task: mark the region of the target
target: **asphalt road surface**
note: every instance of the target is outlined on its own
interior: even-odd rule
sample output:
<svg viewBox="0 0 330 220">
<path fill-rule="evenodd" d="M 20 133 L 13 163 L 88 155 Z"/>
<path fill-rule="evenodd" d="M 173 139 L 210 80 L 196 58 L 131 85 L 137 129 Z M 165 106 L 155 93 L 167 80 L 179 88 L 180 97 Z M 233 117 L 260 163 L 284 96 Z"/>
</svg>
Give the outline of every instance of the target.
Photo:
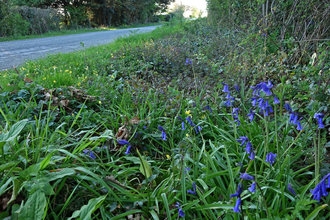
<svg viewBox="0 0 330 220">
<path fill-rule="evenodd" d="M 29 60 L 33 60 L 42 58 L 49 54 L 74 52 L 75 51 L 82 50 L 89 47 L 94 46 L 111 43 L 113 41 L 117 38 L 123 36 L 127 36 L 132 33 L 138 33 L 149 32 L 153 30 L 159 26 L 148 26 L 150 27 L 145 27 L 125 29 L 106 31 L 94 32 L 61 36 L 32 39 L 12 41 L 6 42 L 0 42 L 0 71 L 13 68 L 13 66 L 20 66 L 25 62 Z M 84 44 L 83 48 L 80 42 Z"/>
</svg>

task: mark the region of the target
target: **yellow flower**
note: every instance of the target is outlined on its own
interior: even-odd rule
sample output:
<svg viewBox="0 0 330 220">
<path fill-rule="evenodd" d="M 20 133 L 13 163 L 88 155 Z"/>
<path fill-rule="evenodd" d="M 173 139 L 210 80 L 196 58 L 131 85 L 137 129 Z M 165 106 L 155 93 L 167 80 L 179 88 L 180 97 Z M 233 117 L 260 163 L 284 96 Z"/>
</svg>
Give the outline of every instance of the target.
<svg viewBox="0 0 330 220">
<path fill-rule="evenodd" d="M 186 137 L 189 137 L 189 134 L 187 132 Z"/>
<path fill-rule="evenodd" d="M 205 115 L 204 115 L 200 118 L 203 119 L 207 116 Z"/>
<path fill-rule="evenodd" d="M 78 86 L 80 86 L 80 83 L 78 83 Z"/>
<path fill-rule="evenodd" d="M 73 71 L 68 72 L 71 74 L 72 72 Z"/>
<path fill-rule="evenodd" d="M 191 116 L 191 111 L 189 110 L 185 112 L 188 116 Z"/>
<path fill-rule="evenodd" d="M 102 104 L 101 100 L 100 102 L 99 100 L 99 104 Z"/>
<path fill-rule="evenodd" d="M 115 78 L 112 74 L 111 77 L 111 78 Z"/>
<path fill-rule="evenodd" d="M 167 159 L 171 159 L 172 158 L 168 155 L 166 155 Z"/>
<path fill-rule="evenodd" d="M 56 83 L 55 79 L 53 82 Z"/>
</svg>

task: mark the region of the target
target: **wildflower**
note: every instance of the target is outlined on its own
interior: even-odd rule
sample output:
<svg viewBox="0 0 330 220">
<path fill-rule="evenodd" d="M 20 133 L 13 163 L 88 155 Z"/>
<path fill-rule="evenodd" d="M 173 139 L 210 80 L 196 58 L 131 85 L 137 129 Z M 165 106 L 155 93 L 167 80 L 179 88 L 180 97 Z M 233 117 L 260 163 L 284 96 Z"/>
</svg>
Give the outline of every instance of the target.
<svg viewBox="0 0 330 220">
<path fill-rule="evenodd" d="M 236 120 L 233 122 L 237 122 L 237 123 L 239 127 L 240 121 L 238 119 L 238 111 L 241 109 L 237 108 L 234 108 L 233 111 L 233 118 Z"/>
<path fill-rule="evenodd" d="M 316 118 L 318 121 L 319 128 L 324 128 L 324 125 L 322 119 L 323 121 L 324 115 L 323 113 L 315 113 L 314 118 Z"/>
<path fill-rule="evenodd" d="M 185 130 L 185 126 L 183 125 L 185 125 L 183 121 L 182 124 L 182 130 Z"/>
<path fill-rule="evenodd" d="M 236 193 L 230 195 L 230 197 L 239 197 L 243 191 L 243 184 L 241 183 L 239 183 L 238 186 Z"/>
<path fill-rule="evenodd" d="M 90 153 L 90 158 L 94 160 L 95 158 L 96 160 L 96 158 L 93 153 L 92 151 L 85 149 L 83 151 L 85 156 L 87 153 Z"/>
<path fill-rule="evenodd" d="M 229 86 L 228 85 L 223 83 L 224 87 L 225 88 L 221 91 L 225 92 L 228 92 L 229 94 Z"/>
<path fill-rule="evenodd" d="M 279 99 L 275 96 L 274 97 L 274 102 L 272 103 L 276 104 L 280 104 L 280 103 Z"/>
<path fill-rule="evenodd" d="M 193 185 L 193 191 L 189 190 L 187 190 L 187 193 L 196 194 L 194 195 L 198 194 L 196 192 L 196 185 L 194 180 Z"/>
<path fill-rule="evenodd" d="M 254 118 L 255 114 L 251 109 L 249 111 L 250 113 L 246 115 L 249 116 L 250 121 L 252 122 Z"/>
<path fill-rule="evenodd" d="M 240 178 L 246 180 L 254 180 L 254 177 L 249 175 L 246 173 L 240 173 Z"/>
<path fill-rule="evenodd" d="M 185 170 L 185 173 L 187 173 L 187 171 L 191 171 L 191 170 L 188 166 Z"/>
<path fill-rule="evenodd" d="M 209 106 L 208 104 L 206 107 L 207 111 L 208 109 L 211 113 L 212 111 L 212 110 Z"/>
<path fill-rule="evenodd" d="M 246 150 L 248 154 L 251 154 L 252 152 L 252 146 L 251 142 L 247 142 L 245 150 Z"/>
<path fill-rule="evenodd" d="M 251 86 L 252 89 L 254 89 L 253 95 L 255 95 L 257 92 L 257 96 L 260 96 L 260 92 L 261 90 L 268 96 L 272 95 L 272 92 L 271 94 L 270 90 L 273 86 L 269 80 L 268 83 L 264 82 L 262 82 L 258 84 L 254 87 Z"/>
<path fill-rule="evenodd" d="M 200 132 L 202 129 L 203 128 L 199 126 L 195 126 L 195 131 L 197 135 L 199 130 Z"/>
<path fill-rule="evenodd" d="M 127 155 L 129 155 L 129 152 L 131 148 L 131 146 L 130 144 L 127 148 L 126 152 L 124 153 Z"/>
<path fill-rule="evenodd" d="M 284 106 L 285 108 L 288 112 L 292 112 L 292 110 L 289 104 L 287 102 Z"/>
<path fill-rule="evenodd" d="M 235 207 L 234 206 L 233 210 L 235 213 L 240 213 L 240 209 L 239 209 L 241 202 L 241 198 L 239 197 L 236 202 Z"/>
<path fill-rule="evenodd" d="M 251 186 L 247 189 L 252 193 L 254 193 L 256 189 L 256 183 L 255 182 L 251 184 Z"/>
<path fill-rule="evenodd" d="M 240 86 L 236 85 L 234 86 L 235 90 L 239 92 L 239 87 Z"/>
<path fill-rule="evenodd" d="M 187 57 L 185 65 L 192 64 L 190 59 L 188 58 Z"/>
<path fill-rule="evenodd" d="M 242 142 L 241 145 L 242 147 L 245 143 L 245 142 L 249 141 L 247 137 L 242 136 L 242 137 L 239 138 L 241 139 L 236 139 L 236 141 L 241 142 Z"/>
<path fill-rule="evenodd" d="M 250 155 L 248 157 L 249 159 L 254 160 L 255 158 L 255 152 L 253 150 Z"/>
<path fill-rule="evenodd" d="M 298 131 L 303 130 L 303 129 L 300 122 L 298 122 L 297 125 L 297 129 Z"/>
<path fill-rule="evenodd" d="M 162 126 L 158 126 L 159 130 L 162 131 L 162 140 L 166 141 L 167 140 L 166 137 L 166 133 L 163 127 Z"/>
<path fill-rule="evenodd" d="M 189 110 L 185 112 L 188 116 L 191 116 L 191 111 Z"/>
<path fill-rule="evenodd" d="M 170 155 L 166 155 L 167 159 L 171 159 Z"/>
<path fill-rule="evenodd" d="M 313 196 L 313 200 L 317 200 L 319 203 L 321 199 L 321 196 L 327 196 L 328 194 L 329 193 L 325 190 L 328 188 L 330 188 L 329 184 L 330 178 L 330 173 L 325 176 L 324 176 L 320 182 L 315 188 L 314 190 L 311 190 L 311 192 Z M 326 178 L 327 180 L 327 185 L 326 182 Z"/>
<path fill-rule="evenodd" d="M 190 123 L 190 126 L 196 126 L 191 120 L 190 116 L 186 117 L 188 118 L 184 118 Z"/>
<path fill-rule="evenodd" d="M 178 119 L 182 121 L 185 121 L 179 116 L 177 116 Z"/>
<path fill-rule="evenodd" d="M 127 141 L 125 140 L 124 140 L 117 140 L 118 144 L 123 145 L 131 144 Z"/>
<path fill-rule="evenodd" d="M 253 97 L 251 98 L 252 102 L 252 106 L 255 106 L 258 99 L 257 97 Z"/>
<path fill-rule="evenodd" d="M 179 217 L 184 217 L 185 215 L 181 207 L 180 206 L 179 202 L 176 202 L 178 203 L 174 206 L 178 208 L 178 211 Z"/>
<path fill-rule="evenodd" d="M 189 134 L 187 132 L 186 137 L 189 137 Z"/>
<path fill-rule="evenodd" d="M 290 183 L 287 185 L 287 188 L 291 194 L 292 193 L 293 195 L 297 195 L 296 194 Z"/>
<path fill-rule="evenodd" d="M 266 159 L 265 161 L 269 163 L 270 163 L 271 166 L 273 163 L 274 163 L 277 156 L 278 155 L 271 152 L 267 154 Z"/>
</svg>

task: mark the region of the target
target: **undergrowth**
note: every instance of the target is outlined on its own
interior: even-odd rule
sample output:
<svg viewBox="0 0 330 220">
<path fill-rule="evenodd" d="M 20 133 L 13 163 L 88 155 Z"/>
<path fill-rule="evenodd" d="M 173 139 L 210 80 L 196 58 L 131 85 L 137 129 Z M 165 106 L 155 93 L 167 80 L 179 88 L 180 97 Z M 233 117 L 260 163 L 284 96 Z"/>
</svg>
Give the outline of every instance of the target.
<svg viewBox="0 0 330 220">
<path fill-rule="evenodd" d="M 325 48 L 318 53 L 318 58 L 305 65 L 287 66 L 284 54 L 264 53 L 265 39 L 262 35 L 252 34 L 249 41 L 244 41 L 249 36 L 230 30 L 220 30 L 201 19 L 173 26 L 168 25 L 149 33 L 122 38 L 109 45 L 90 48 L 82 52 L 53 55 L 35 62 L 29 62 L 20 68 L 0 73 L 2 90 L 0 106 L 1 185 L 0 189 L 2 218 L 10 215 L 12 219 L 174 219 L 284 219 L 328 219 L 330 215 L 327 207 L 329 182 L 328 132 L 329 124 L 328 81 L 329 63 Z"/>
</svg>

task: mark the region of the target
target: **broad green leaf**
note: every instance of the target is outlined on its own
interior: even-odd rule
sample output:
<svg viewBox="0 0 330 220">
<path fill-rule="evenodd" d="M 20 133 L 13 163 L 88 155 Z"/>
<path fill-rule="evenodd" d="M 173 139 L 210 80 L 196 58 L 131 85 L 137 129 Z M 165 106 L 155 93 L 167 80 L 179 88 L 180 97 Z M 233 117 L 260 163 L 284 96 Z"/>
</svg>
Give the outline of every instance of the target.
<svg viewBox="0 0 330 220">
<path fill-rule="evenodd" d="M 48 165 L 51 159 L 53 152 L 49 154 L 48 154 L 46 158 L 44 158 L 40 164 L 40 170 L 41 170 L 45 169 Z"/>
<path fill-rule="evenodd" d="M 311 220 L 315 219 L 318 215 L 319 212 L 323 209 L 329 205 L 327 204 L 323 204 L 325 205 L 322 205 L 314 210 L 305 220 Z"/>
<path fill-rule="evenodd" d="M 80 217 L 81 220 L 88 220 L 92 219 L 91 214 L 99 207 L 106 197 L 107 196 L 100 196 L 102 197 L 92 199 L 90 200 L 89 201 L 87 205 L 82 206 L 80 210 L 75 211 L 72 215 L 68 220 L 70 220 L 74 218 Z"/>
<path fill-rule="evenodd" d="M 20 121 L 13 125 L 9 131 L 9 132 L 2 134 L 0 134 L 0 148 L 7 142 L 14 140 L 24 128 L 28 121 L 27 119 Z"/>
<path fill-rule="evenodd" d="M 15 200 L 17 196 L 21 186 L 21 181 L 18 179 L 13 179 L 13 186 L 12 195 L 10 201 L 9 200 L 7 204 L 9 205 L 12 201 L 14 201 Z"/>
<path fill-rule="evenodd" d="M 39 190 L 29 196 L 29 198 L 19 214 L 18 220 L 37 220 L 42 219 L 44 214 L 45 208 L 47 204 L 47 200 L 45 194 Z"/>
<path fill-rule="evenodd" d="M 74 169 L 68 168 L 64 168 L 64 169 L 57 172 L 52 172 L 46 175 L 45 176 L 44 178 L 50 182 L 50 181 L 54 181 L 55 180 L 64 178 L 66 176 L 70 176 L 76 174 L 76 171 Z"/>
<path fill-rule="evenodd" d="M 152 175 L 152 171 L 150 166 L 147 161 L 143 159 L 138 150 L 137 151 L 137 152 L 139 156 L 141 162 L 140 166 L 140 170 L 142 174 L 148 178 Z"/>
</svg>

